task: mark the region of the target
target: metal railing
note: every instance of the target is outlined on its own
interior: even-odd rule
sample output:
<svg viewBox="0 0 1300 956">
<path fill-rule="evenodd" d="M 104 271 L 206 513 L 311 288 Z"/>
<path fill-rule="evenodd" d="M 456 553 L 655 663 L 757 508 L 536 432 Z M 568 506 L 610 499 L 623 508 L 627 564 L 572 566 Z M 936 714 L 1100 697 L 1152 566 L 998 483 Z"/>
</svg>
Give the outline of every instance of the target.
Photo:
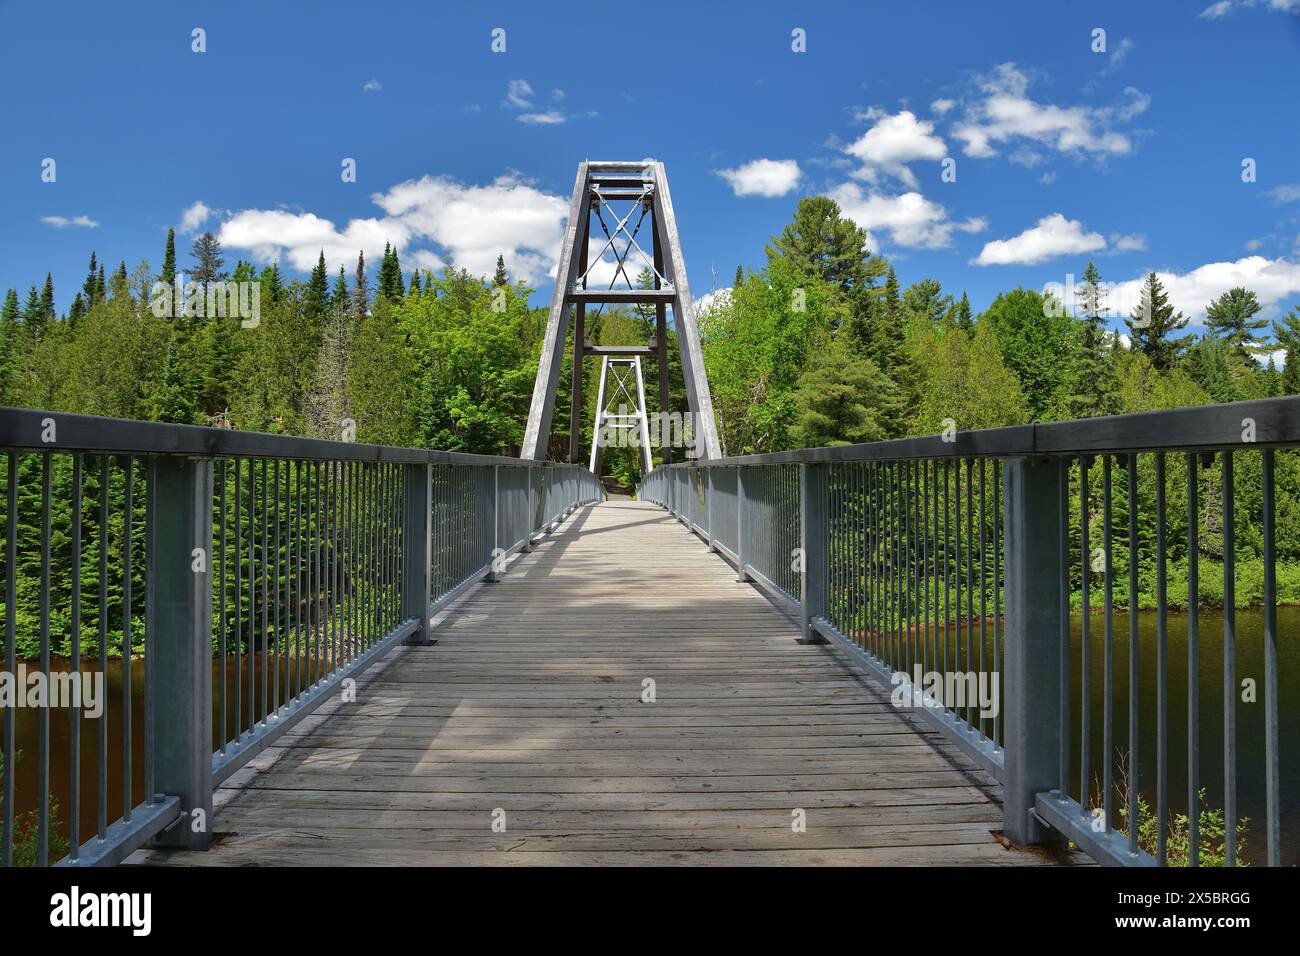
<svg viewBox="0 0 1300 956">
<path fill-rule="evenodd" d="M 894 700 L 920 715 L 1004 784 L 1004 832 L 1018 844 L 1068 839 L 1100 862 L 1122 865 L 1206 864 L 1209 853 L 1229 866 L 1240 862 L 1237 834 L 1246 826 L 1238 782 L 1249 781 L 1261 823 L 1243 841 L 1255 861 L 1272 865 L 1297 861 L 1282 818 L 1295 824 L 1300 800 L 1281 783 L 1296 779 L 1294 757 L 1286 775 L 1279 770 L 1278 548 L 1293 569 L 1300 565 L 1300 540 L 1277 541 L 1278 485 L 1290 510 L 1300 501 L 1300 398 L 1286 398 L 660 466 L 642 480 L 637 497 L 660 504 L 802 621 L 803 642 L 836 641 L 894 690 Z M 1210 659 L 1200 653 L 1206 568 L 1223 584 L 1221 653 Z M 1235 601 L 1243 553 L 1258 591 L 1258 611 L 1239 612 Z M 1239 639 L 1238 617 L 1258 618 L 1258 635 Z M 1170 652 L 1171 608 L 1179 611 L 1179 652 Z M 1170 567 L 1178 565 L 1178 593 L 1171 594 Z M 1202 818 L 1223 835 L 1200 833 Z"/>
<path fill-rule="evenodd" d="M 599 480 L 578 466 L 13 409 L 0 409 L 0 497 L 3 501 L 3 672 L 17 688 L 19 637 L 27 651 L 22 667 L 49 687 L 111 687 L 99 715 L 86 713 L 84 693 L 59 706 L 40 701 L 27 737 L 34 752 L 19 754 L 16 706 L 3 706 L 3 783 L 0 787 L 0 864 L 114 864 L 145 843 L 196 848 L 209 842 L 213 789 L 397 643 L 429 643 L 435 615 L 478 581 L 498 579 L 509 559 L 582 505 L 604 499 Z M 20 792 L 18 777 L 32 778 L 31 792 Z"/>
</svg>

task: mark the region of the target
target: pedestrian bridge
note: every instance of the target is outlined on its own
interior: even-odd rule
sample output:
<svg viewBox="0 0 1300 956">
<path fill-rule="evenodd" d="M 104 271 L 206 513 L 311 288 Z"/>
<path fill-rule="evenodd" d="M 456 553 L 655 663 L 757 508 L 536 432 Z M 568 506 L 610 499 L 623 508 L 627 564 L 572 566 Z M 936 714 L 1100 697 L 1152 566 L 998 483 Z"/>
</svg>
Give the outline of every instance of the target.
<svg viewBox="0 0 1300 956">
<path fill-rule="evenodd" d="M 46 707 L 23 747 L 15 746 L 15 708 L 4 709 L 4 750 L 38 772 L 3 778 L 4 863 L 27 844 L 38 864 L 657 863 L 1033 864 L 1167 862 L 1175 810 L 1205 787 L 1229 820 L 1251 817 L 1247 851 L 1262 864 L 1295 862 L 1283 823 L 1294 804 L 1288 753 L 1280 748 L 1278 669 L 1295 663 L 1277 637 L 1275 491 L 1300 442 L 1300 398 L 1285 398 L 1129 416 L 661 466 L 643 478 L 636 500 L 608 499 L 596 477 L 579 466 L 7 409 L 0 412 L 6 529 L 5 671 L 15 670 L 17 610 L 35 608 L 40 671 L 112 672 L 106 718 Z M 1264 554 L 1262 634 L 1239 637 L 1231 598 L 1209 654 L 1194 611 L 1171 624 L 1167 557 L 1183 544 L 1195 596 L 1200 535 L 1221 535 L 1225 589 L 1235 582 L 1236 533 L 1248 527 Z M 1153 573 L 1158 599 L 1155 631 L 1142 631 L 1113 590 Z M 956 674 L 972 692 L 956 700 L 927 681 Z M 52 635 L 69 620 L 73 653 L 60 664 Z M 1124 824 L 1147 806 L 1155 822 L 1146 836 Z M 1239 703 L 1239 677 L 1258 680 L 1258 701 Z M 119 661 L 109 661 L 110 635 L 133 634 Z M 1138 496 L 1142 476 L 1155 476 L 1153 499 Z"/>
</svg>

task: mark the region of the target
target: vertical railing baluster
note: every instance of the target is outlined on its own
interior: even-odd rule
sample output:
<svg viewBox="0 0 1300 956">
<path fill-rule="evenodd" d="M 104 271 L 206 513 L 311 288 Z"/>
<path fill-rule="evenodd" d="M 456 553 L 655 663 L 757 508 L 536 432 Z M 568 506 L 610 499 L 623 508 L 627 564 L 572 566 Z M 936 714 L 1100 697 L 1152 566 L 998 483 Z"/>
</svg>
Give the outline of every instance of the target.
<svg viewBox="0 0 1300 956">
<path fill-rule="evenodd" d="M 1223 565 L 1224 595 L 1223 604 L 1224 626 L 1223 653 L 1224 811 L 1224 833 L 1225 865 L 1231 867 L 1237 864 L 1236 846 L 1238 825 L 1237 806 L 1236 757 L 1237 699 L 1235 592 L 1235 525 L 1234 452 L 1225 450 L 1222 455 Z"/>
<path fill-rule="evenodd" d="M 1262 450 L 1264 595 L 1265 716 L 1265 751 L 1266 825 L 1268 866 L 1281 866 L 1280 830 L 1279 716 L 1276 606 L 1277 602 L 1275 560 L 1274 476 L 1275 472 L 1274 451 L 1270 448 Z M 1228 833 L 1227 838 L 1235 841 L 1235 833 Z"/>
</svg>

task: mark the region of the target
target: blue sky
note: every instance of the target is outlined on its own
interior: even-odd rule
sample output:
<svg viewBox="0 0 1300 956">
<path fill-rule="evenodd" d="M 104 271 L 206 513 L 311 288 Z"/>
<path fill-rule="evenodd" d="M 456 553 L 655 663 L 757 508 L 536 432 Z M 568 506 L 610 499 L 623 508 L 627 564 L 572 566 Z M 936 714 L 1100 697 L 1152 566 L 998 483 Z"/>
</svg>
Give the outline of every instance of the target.
<svg viewBox="0 0 1300 956">
<path fill-rule="evenodd" d="M 999 290 L 1064 282 L 1094 258 L 1121 302 L 1148 269 L 1166 273 L 1176 303 L 1196 319 L 1210 296 L 1239 283 L 1255 289 L 1271 315 L 1300 301 L 1300 0 L 1235 0 L 1147 3 L 680 3 L 560 6 L 536 3 L 286 3 L 203 2 L 53 5 L 0 2 L 0 124 L 8 147 L 0 151 L 0 287 L 26 288 L 52 270 L 60 310 L 66 310 L 93 248 L 110 263 L 159 263 L 168 225 L 217 231 L 233 259 L 277 260 L 294 276 L 325 247 L 333 268 L 362 248 L 373 263 L 389 238 L 400 246 L 403 266 L 453 261 L 485 273 L 499 252 L 548 299 L 560 227 L 578 160 L 655 158 L 666 162 L 694 293 L 729 284 L 737 264 L 762 266 L 764 242 L 786 222 L 799 195 L 833 194 L 894 262 L 904 285 L 930 275 L 981 310 Z M 357 182 L 341 181 L 343 159 L 356 160 Z M 191 51 L 195 27 L 206 30 L 206 53 Z M 505 53 L 491 51 L 493 29 L 505 29 Z M 56 160 L 56 182 L 40 179 L 45 158 Z M 943 160 L 955 160 L 956 181 L 942 181 Z M 795 29 L 806 31 L 806 53 L 792 50 Z M 1246 158 L 1255 161 L 1256 182 L 1241 180 Z M 1097 28 L 1105 30 L 1105 52 L 1093 52 Z"/>
</svg>

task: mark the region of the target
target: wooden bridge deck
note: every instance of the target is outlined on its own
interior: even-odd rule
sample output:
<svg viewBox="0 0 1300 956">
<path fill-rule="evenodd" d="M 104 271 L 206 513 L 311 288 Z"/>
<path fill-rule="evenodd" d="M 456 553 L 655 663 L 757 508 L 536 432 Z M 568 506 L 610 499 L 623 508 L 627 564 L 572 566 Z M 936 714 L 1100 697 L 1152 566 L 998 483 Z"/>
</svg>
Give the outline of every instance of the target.
<svg viewBox="0 0 1300 956">
<path fill-rule="evenodd" d="M 997 782 L 915 718 L 899 712 L 851 660 L 833 647 L 796 645 L 797 626 L 672 518 L 649 504 L 617 500 L 579 510 L 561 529 L 516 561 L 501 583 L 479 585 L 440 623 L 433 648 L 399 648 L 359 681 L 357 701 L 311 716 L 218 791 L 214 846 L 202 853 L 139 851 L 129 862 L 209 865 L 544 864 L 1026 865 L 1059 862 L 1045 853 L 1006 849 L 992 834 L 1001 827 Z M 640 702 L 647 677 L 655 681 L 656 702 Z M 791 827 L 797 809 L 807 815 L 804 833 Z"/>
</svg>

